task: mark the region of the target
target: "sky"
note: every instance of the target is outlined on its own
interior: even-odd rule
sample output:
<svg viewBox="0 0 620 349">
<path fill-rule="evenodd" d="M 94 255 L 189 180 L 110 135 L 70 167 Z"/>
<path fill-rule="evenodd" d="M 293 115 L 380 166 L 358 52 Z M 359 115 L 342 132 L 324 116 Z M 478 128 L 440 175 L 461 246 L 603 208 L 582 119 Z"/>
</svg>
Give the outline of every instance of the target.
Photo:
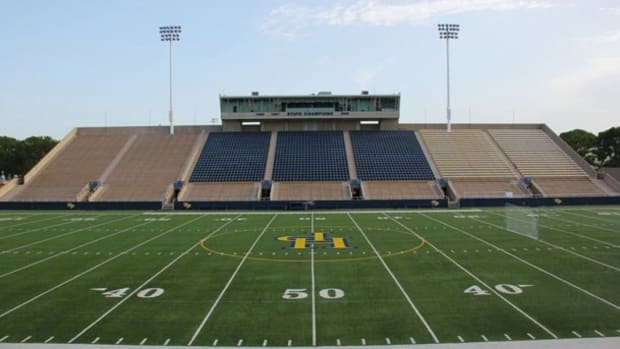
<svg viewBox="0 0 620 349">
<path fill-rule="evenodd" d="M 364 90 L 379 94 L 401 94 L 401 123 L 445 123 L 446 93 L 446 46 L 437 33 L 437 23 L 455 23 L 461 26 L 459 39 L 450 42 L 452 118 L 454 123 L 545 123 L 558 133 L 578 127 L 596 133 L 620 124 L 620 0 L 282 0 L 222 1 L 92 0 L 86 1 L 0 0 L 0 114 L 0 135 L 22 138 L 45 135 L 60 139 L 75 126 L 167 125 L 169 104 L 169 53 L 167 43 L 160 41 L 159 26 L 182 25 L 181 41 L 174 43 L 174 110 L 177 125 L 210 124 L 219 118 L 219 95 L 249 95 L 253 90 L 265 95 L 309 94 L 328 90 L 335 94 L 357 94 Z"/>
</svg>

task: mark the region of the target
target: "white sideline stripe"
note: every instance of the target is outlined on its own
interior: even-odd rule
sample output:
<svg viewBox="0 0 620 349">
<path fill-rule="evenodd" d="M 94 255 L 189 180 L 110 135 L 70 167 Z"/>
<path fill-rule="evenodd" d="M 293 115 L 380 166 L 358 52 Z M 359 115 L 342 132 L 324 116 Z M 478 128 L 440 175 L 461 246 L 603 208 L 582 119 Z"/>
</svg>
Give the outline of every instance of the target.
<svg viewBox="0 0 620 349">
<path fill-rule="evenodd" d="M 122 218 L 113 220 L 108 222 L 102 223 L 92 226 L 90 226 L 71 231 L 59 235 L 55 235 L 51 237 L 45 239 L 39 240 L 20 246 L 7 250 L 3 251 L 4 253 L 8 253 L 28 247 L 40 244 L 48 241 L 57 239 L 66 236 L 70 235 L 86 230 L 110 223 L 116 222 L 125 219 L 132 217 L 128 216 Z M 50 227 L 45 227 L 48 228 Z"/>
<path fill-rule="evenodd" d="M 557 335 L 551 331 L 523 310 L 510 301 L 493 288 L 470 271 L 457 262 L 429 241 L 410 228 L 403 224 L 398 221 L 391 219 L 395 222 L 401 226 L 408 231 L 412 233 L 422 240 L 426 241 L 427 246 L 428 245 L 447 259 L 475 280 L 486 287 L 490 291 L 511 307 L 542 329 L 554 338 L 557 339 Z M 423 214 L 423 216 L 438 222 L 445 224 L 440 221 L 429 217 Z"/>
<path fill-rule="evenodd" d="M 32 336 L 28 336 L 26 337 L 19 342 L 24 343 L 26 342 L 32 338 Z"/>
<path fill-rule="evenodd" d="M 598 335 L 602 337 L 605 337 L 605 335 L 599 331 L 598 330 L 594 330 L 594 332 Z"/>
<path fill-rule="evenodd" d="M 218 342 L 218 339 L 215 339 L 212 344 L 212 346 L 216 346 Z"/>
<path fill-rule="evenodd" d="M 116 342 L 115 344 L 119 344 L 125 339 L 122 337 L 120 337 Z"/>
<path fill-rule="evenodd" d="M 409 341 L 410 339 L 411 344 L 416 344 L 416 342 L 413 337 L 409 337 Z"/>
<path fill-rule="evenodd" d="M 405 213 L 414 214 L 426 213 L 437 214 L 470 213 L 483 211 L 480 209 L 473 208 L 471 209 L 427 209 L 405 210 L 368 210 L 346 211 L 328 211 L 318 210 L 313 212 L 320 214 L 331 215 L 339 215 L 349 213 L 374 214 L 389 213 L 403 214 Z M 172 216 L 179 215 L 179 216 L 186 215 L 214 215 L 218 216 L 223 215 L 246 215 L 250 216 L 255 215 L 271 215 L 275 213 L 266 211 L 261 212 L 241 211 L 213 212 L 187 212 L 183 211 L 167 212 L 162 212 L 150 211 L 148 212 L 143 212 L 142 215 L 168 215 Z M 295 212 L 278 212 L 279 215 L 298 215 L 301 213 Z"/>
<path fill-rule="evenodd" d="M 52 336 L 50 337 L 47 339 L 46 339 L 44 343 L 48 343 L 52 341 L 52 340 L 56 337 Z"/>
<path fill-rule="evenodd" d="M 311 258 L 311 291 L 312 313 L 312 346 L 316 346 L 317 340 L 316 313 L 316 306 L 315 283 L 315 265 L 314 261 L 315 257 L 314 244 L 312 244 L 310 252 Z M 311 212 L 311 233 L 314 237 L 314 214 L 315 213 Z"/>
<path fill-rule="evenodd" d="M 363 236 L 375 254 L 395 283 L 414 311 L 432 337 L 435 343 L 440 343 L 436 335 L 420 312 L 415 305 L 398 280 L 379 253 L 375 247 L 369 239 L 363 230 L 350 214 L 351 213 L 347 213 L 348 216 L 353 223 Z M 386 216 L 388 215 L 384 213 Z"/>
<path fill-rule="evenodd" d="M 264 339 L 263 343 L 262 344 L 263 347 L 266 347 L 268 342 L 267 339 Z"/>
<path fill-rule="evenodd" d="M 582 336 L 578 333 L 575 331 L 571 331 L 572 334 L 579 338 L 582 338 Z"/>
<path fill-rule="evenodd" d="M 481 335 L 481 337 L 486 343 L 488 340 L 488 339 L 485 335 Z"/>
<path fill-rule="evenodd" d="M 541 224 L 538 226 L 548 229 L 575 236 L 581 238 L 596 242 L 613 247 L 620 247 L 620 246 L 607 241 L 602 240 L 594 238 L 584 235 L 568 231 L 563 230 L 555 227 Z M 548 218 L 562 222 L 563 220 L 571 222 L 573 221 L 551 217 L 546 217 Z M 514 220 L 527 223 L 528 221 L 516 218 L 513 218 Z M 490 213 L 497 216 L 506 217 L 504 215 L 497 213 Z M 581 225 L 592 227 L 598 229 L 599 227 L 582 224 Z"/>
<path fill-rule="evenodd" d="M 478 237 L 464 230 L 441 221 L 432 218 L 427 216 L 428 218 L 462 233 L 470 237 L 496 249 L 501 252 L 508 255 L 517 260 L 557 280 L 582 292 L 620 311 L 620 306 L 617 305 L 601 297 L 596 295 L 591 292 L 576 285 L 544 269 L 525 260 L 518 256 L 511 253 L 504 249 L 503 249 L 496 245 Z"/>
<path fill-rule="evenodd" d="M 166 346 L 169 344 L 170 340 L 170 338 L 167 338 L 164 343 L 163 345 Z"/>
<path fill-rule="evenodd" d="M 507 340 L 511 341 L 512 339 L 509 335 L 505 333 L 504 336 Z"/>
<path fill-rule="evenodd" d="M 464 340 L 461 336 L 457 336 L 457 337 L 462 344 L 464 341 Z"/>
<path fill-rule="evenodd" d="M 578 257 L 600 265 L 613 270 L 620 272 L 620 268 L 611 265 L 583 255 L 563 247 L 549 242 L 541 239 L 537 240 L 536 241 L 572 254 Z M 519 234 L 519 232 L 491 223 L 487 222 L 474 218 L 472 219 L 484 224 L 492 226 L 502 230 L 509 231 L 514 233 Z"/>
<path fill-rule="evenodd" d="M 78 338 L 106 317 L 117 308 L 123 304 L 123 303 L 132 298 L 132 296 L 139 292 L 148 284 L 168 269 L 198 245 L 194 242 L 190 248 L 181 253 L 161 269 L 154 274 L 139 286 L 109 309 L 98 318 L 86 327 L 71 339 L 68 343 L 72 343 Z M 225 223 L 221 226 L 207 235 L 205 239 L 211 236 L 218 231 L 222 229 L 227 225 L 235 221 L 232 220 Z M 177 226 L 177 228 L 194 222 L 203 217 L 198 217 L 187 222 L 182 225 Z"/>
<path fill-rule="evenodd" d="M 147 341 L 148 338 L 143 338 L 139 345 L 144 345 Z"/>
<path fill-rule="evenodd" d="M 213 312 L 219 303 L 225 293 L 232 283 L 237 274 L 260 239 L 264 234 L 270 226 L 274 220 L 278 217 L 278 214 L 274 214 L 273 216 L 247 251 L 237 267 L 224 287 L 209 310 L 200 324 L 194 333 L 187 345 L 191 346 L 200 332 L 207 322 Z"/>
<path fill-rule="evenodd" d="M 92 344 L 96 344 L 100 339 L 100 337 L 96 337 L 91 343 Z"/>
<path fill-rule="evenodd" d="M 531 338 L 533 340 L 537 339 L 532 335 L 533 334 L 528 333 L 527 332 L 527 336 Z"/>
<path fill-rule="evenodd" d="M 3 336 L 5 337 L 0 338 L 0 342 L 2 342 L 6 340 L 6 339 L 10 337 L 7 335 Z"/>
<path fill-rule="evenodd" d="M 141 223 L 119 231 L 96 239 L 77 246 L 68 250 L 62 251 L 57 254 L 52 255 L 37 261 L 13 270 L 0 275 L 0 278 L 2 278 L 37 265 L 46 261 L 63 255 L 72 252 L 77 249 L 84 247 L 108 238 L 128 231 L 134 229 L 143 225 L 151 223 L 150 221 L 145 223 Z M 113 221 L 107 223 L 119 221 L 117 219 Z M 94 226 L 90 228 L 97 227 Z"/>
<path fill-rule="evenodd" d="M 76 275 L 53 287 L 6 311 L 0 315 L 0 319 L 1 318 L 38 299 L 69 283 L 106 264 L 120 257 L 125 255 L 130 252 L 162 236 L 179 229 L 184 226 L 197 220 L 198 219 L 194 219 L 163 232 L 140 243 L 92 267 Z"/>
</svg>

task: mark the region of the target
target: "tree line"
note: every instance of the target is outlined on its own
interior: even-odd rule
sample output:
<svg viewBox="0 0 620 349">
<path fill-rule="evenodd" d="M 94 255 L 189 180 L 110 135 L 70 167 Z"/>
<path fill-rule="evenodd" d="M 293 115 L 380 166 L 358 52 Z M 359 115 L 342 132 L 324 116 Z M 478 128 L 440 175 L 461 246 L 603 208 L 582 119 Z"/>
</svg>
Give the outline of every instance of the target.
<svg viewBox="0 0 620 349">
<path fill-rule="evenodd" d="M 609 129 L 601 132 L 597 135 L 581 129 L 577 129 L 566 132 L 560 134 L 560 137 L 590 164 L 596 167 L 620 167 L 620 127 L 613 127 Z"/>
<path fill-rule="evenodd" d="M 6 179 L 11 178 L 16 175 L 23 176 L 56 145 L 58 141 L 48 136 L 37 136 L 29 137 L 23 140 L 18 140 L 12 137 L 0 136 L 0 171 L 4 172 Z"/>
</svg>

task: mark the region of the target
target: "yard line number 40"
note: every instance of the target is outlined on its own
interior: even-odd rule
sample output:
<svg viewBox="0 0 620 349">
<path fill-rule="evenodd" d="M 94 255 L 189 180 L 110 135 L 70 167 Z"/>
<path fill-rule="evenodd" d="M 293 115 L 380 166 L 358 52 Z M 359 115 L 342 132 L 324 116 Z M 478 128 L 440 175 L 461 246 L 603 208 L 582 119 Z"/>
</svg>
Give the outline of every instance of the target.
<svg viewBox="0 0 620 349">
<path fill-rule="evenodd" d="M 286 289 L 282 295 L 282 298 L 288 300 L 298 300 L 307 298 L 308 294 L 307 289 L 303 288 L 298 289 Z M 326 288 L 328 289 L 323 289 L 318 292 L 319 296 L 325 299 L 338 299 L 343 298 L 345 294 L 342 289 L 332 288 Z"/>
<path fill-rule="evenodd" d="M 102 295 L 107 298 L 121 298 L 126 296 L 130 289 L 131 288 L 122 288 L 110 290 L 106 288 L 91 288 L 91 290 L 101 292 Z M 136 293 L 137 298 L 146 298 L 144 299 L 154 298 L 158 297 L 164 294 L 164 288 L 145 288 Z"/>
<path fill-rule="evenodd" d="M 521 284 L 517 285 L 509 284 L 498 284 L 493 287 L 499 292 L 508 295 L 515 295 L 522 294 L 524 290 L 523 289 L 527 287 L 531 287 L 534 285 Z M 492 295 L 489 291 L 484 289 L 477 285 L 472 285 L 464 290 L 464 293 L 471 294 L 475 296 L 481 296 Z"/>
</svg>

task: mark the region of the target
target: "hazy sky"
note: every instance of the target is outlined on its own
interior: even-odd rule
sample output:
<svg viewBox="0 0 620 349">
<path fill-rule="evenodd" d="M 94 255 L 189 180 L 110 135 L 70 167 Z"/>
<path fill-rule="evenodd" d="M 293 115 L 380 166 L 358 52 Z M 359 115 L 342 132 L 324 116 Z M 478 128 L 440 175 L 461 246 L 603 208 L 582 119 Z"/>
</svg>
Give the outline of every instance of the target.
<svg viewBox="0 0 620 349">
<path fill-rule="evenodd" d="M 182 25 L 182 39 L 175 47 L 175 108 L 177 124 L 206 124 L 219 115 L 219 94 L 242 95 L 258 90 L 263 94 L 307 94 L 320 91 L 353 94 L 363 91 L 401 94 L 401 122 L 445 122 L 445 41 L 438 39 L 436 23 L 460 23 L 461 37 L 451 43 L 453 122 L 525 122 L 548 123 L 557 133 L 578 127 L 597 132 L 620 124 L 620 0 L 434 0 L 422 1 L 388 0 L 313 1 L 287 0 L 218 1 L 88 1 L 0 0 L 0 134 L 20 138 L 35 135 L 49 135 L 59 139 L 75 126 L 150 125 L 167 124 L 168 98 L 168 46 L 159 40 L 159 25 Z"/>
</svg>

